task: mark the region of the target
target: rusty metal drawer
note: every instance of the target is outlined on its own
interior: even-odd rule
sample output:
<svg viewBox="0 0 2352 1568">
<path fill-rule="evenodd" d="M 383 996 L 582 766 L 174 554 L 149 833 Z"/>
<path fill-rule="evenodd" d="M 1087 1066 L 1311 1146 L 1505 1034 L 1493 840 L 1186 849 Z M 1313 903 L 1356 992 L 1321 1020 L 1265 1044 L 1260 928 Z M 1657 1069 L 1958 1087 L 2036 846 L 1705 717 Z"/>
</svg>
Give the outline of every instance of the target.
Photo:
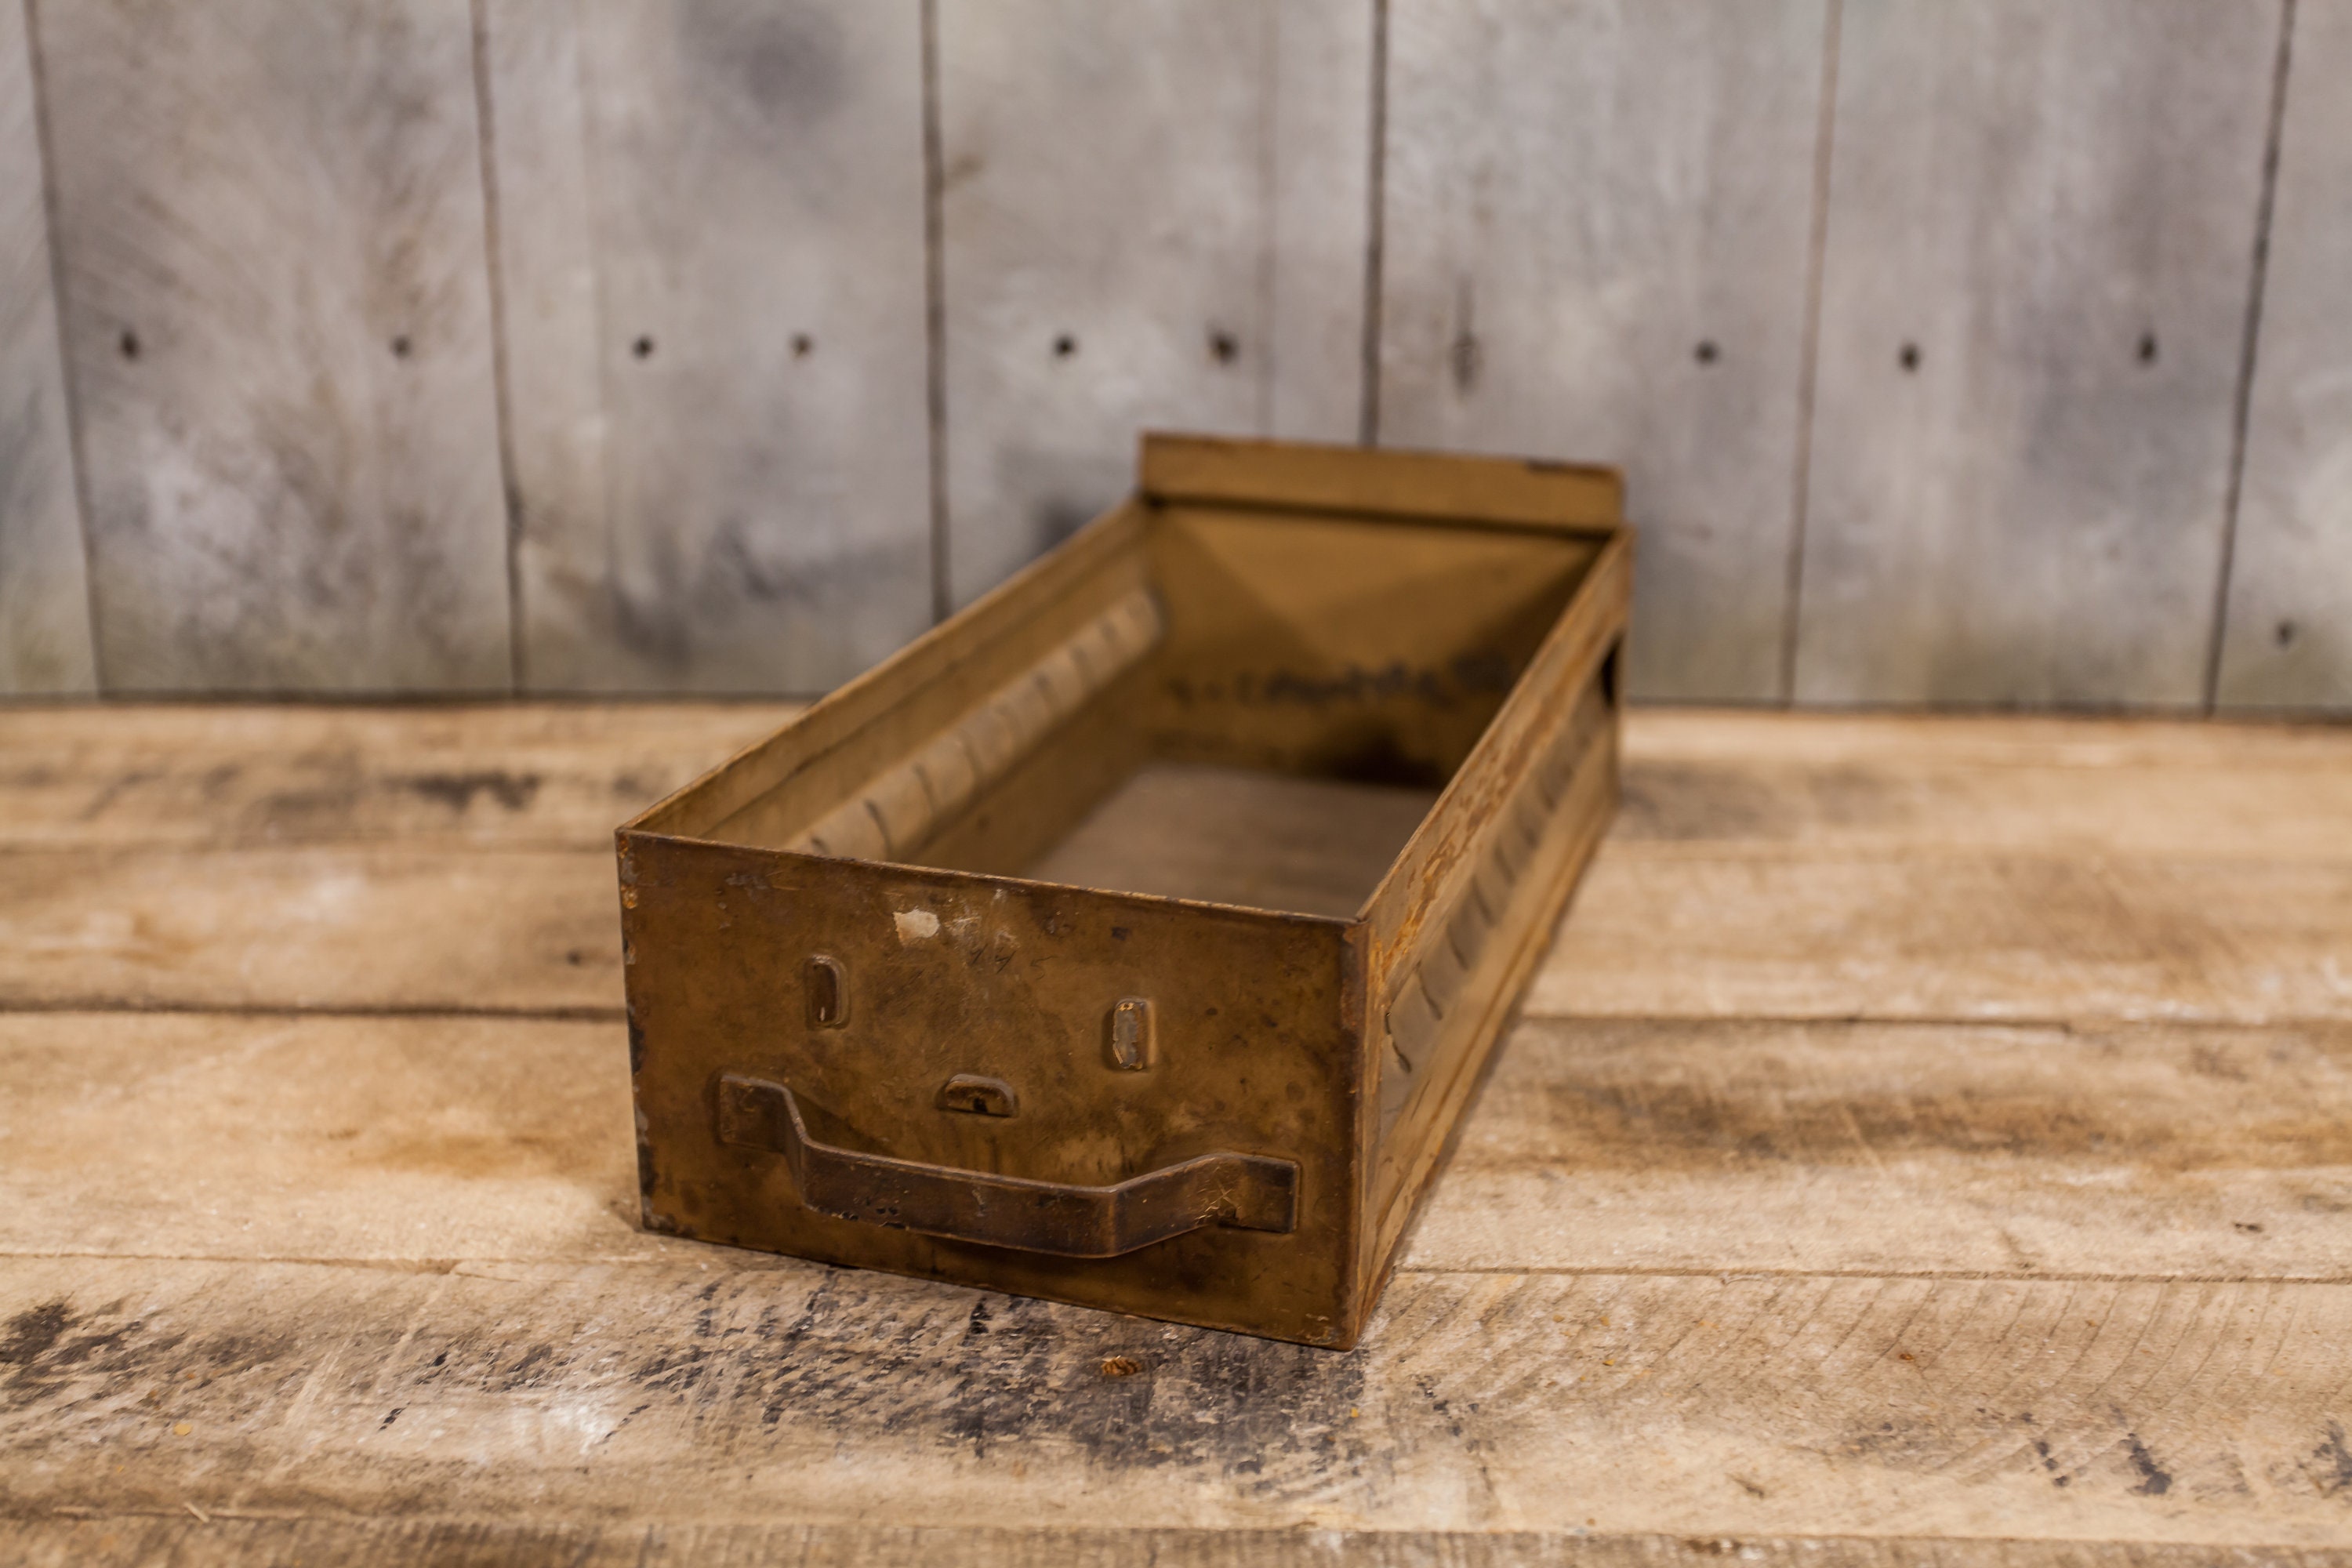
<svg viewBox="0 0 2352 1568">
<path fill-rule="evenodd" d="M 1147 437 L 1137 495 L 1000 589 L 618 833 L 626 983 L 645 1224 L 658 1231 L 1339 1348 L 1355 1342 L 1458 1114 L 1615 805 L 1617 649 L 1625 623 L 1631 546 L 1613 472 L 1559 465 L 1207 438 Z"/>
</svg>

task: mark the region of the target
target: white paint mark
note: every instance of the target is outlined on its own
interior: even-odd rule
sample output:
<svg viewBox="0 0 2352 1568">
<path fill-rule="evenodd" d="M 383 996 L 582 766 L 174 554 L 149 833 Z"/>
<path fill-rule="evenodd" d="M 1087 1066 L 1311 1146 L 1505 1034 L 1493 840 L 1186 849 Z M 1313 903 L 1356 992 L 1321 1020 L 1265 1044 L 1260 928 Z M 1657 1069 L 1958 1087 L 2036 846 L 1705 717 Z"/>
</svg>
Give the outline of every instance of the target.
<svg viewBox="0 0 2352 1568">
<path fill-rule="evenodd" d="M 898 938 L 902 944 L 932 938 L 938 934 L 940 923 L 936 914 L 927 910 L 898 910 L 893 916 Z"/>
</svg>

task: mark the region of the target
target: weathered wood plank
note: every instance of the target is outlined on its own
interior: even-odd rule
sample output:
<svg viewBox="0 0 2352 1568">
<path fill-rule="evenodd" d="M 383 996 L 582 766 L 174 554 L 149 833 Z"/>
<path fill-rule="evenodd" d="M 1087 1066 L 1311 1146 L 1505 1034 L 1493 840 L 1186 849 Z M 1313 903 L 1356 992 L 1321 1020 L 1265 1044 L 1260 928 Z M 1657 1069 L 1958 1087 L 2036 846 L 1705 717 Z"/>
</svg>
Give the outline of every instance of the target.
<svg viewBox="0 0 2352 1568">
<path fill-rule="evenodd" d="M 1624 719 L 1624 797 L 1612 832 L 1621 853 L 1649 855 L 1803 852 L 2093 854 L 2280 860 L 2339 859 L 2352 855 L 2352 731 L 2316 726 L 1637 710 Z M 792 704 L 392 707 L 0 707 L 0 843 L 24 845 L 300 842 L 392 838 L 422 849 L 468 842 L 603 847 L 613 824 L 785 721 Z"/>
<path fill-rule="evenodd" d="M 2352 856 L 2352 731 L 2318 726 L 1637 710 L 1624 718 L 1624 797 L 1613 832 L 1621 852 L 1642 854 L 1990 851 L 2297 860 Z M 792 704 L 389 707 L 0 707 L 0 843 L 56 845 L 398 839 L 421 849 L 469 841 L 604 846 L 612 824 L 784 722 Z"/>
<path fill-rule="evenodd" d="M 560 487 L 522 497 L 531 541 L 531 679 L 543 689 L 818 692 L 859 671 L 929 625 L 930 605 L 920 52 L 916 6 L 817 0 L 781 6 L 738 3 L 578 7 L 599 318 L 605 496 L 601 510 Z M 509 258 L 509 286 L 527 300 L 563 281 L 576 259 L 547 243 Z M 562 356 L 519 371 L 516 384 L 575 374 L 576 349 L 551 330 L 511 342 L 516 356 Z M 508 183 L 520 202 L 535 172 L 513 166 Z M 550 463 L 585 459 L 576 447 Z"/>
<path fill-rule="evenodd" d="M 606 850 L 617 824 L 779 726 L 796 710 L 792 705 L 733 703 L 564 706 L 440 706 L 419 708 L 118 706 L 0 708 L 0 847 L 102 847 L 391 841 L 418 853 L 478 843 Z"/>
<path fill-rule="evenodd" d="M 0 16 L 0 694 L 86 694 L 96 688 L 80 514 L 77 496 L 43 175 L 35 72 L 22 6 L 10 6 Z"/>
<path fill-rule="evenodd" d="M 1917 779 L 1838 763 L 1817 773 L 1633 767 L 1633 810 L 1600 855 L 1526 1005 L 1531 1014 L 1590 1016 L 2056 1019 L 2107 1016 L 2241 1022 L 2342 1017 L 2352 1012 L 2352 972 L 2342 952 L 2343 910 L 2352 906 L 2352 858 L 2294 844 L 2299 831 L 2321 847 L 2342 840 L 2339 775 L 2323 764 L 2277 769 L 2263 789 L 2240 791 L 2226 773 L 2200 786 L 2140 791 L 2123 767 L 2055 769 L 2006 800 L 1995 771 Z M 226 780 L 206 827 L 285 824 L 296 837 L 429 829 L 439 846 L 160 850 L 137 848 L 139 828 L 98 846 L 14 850 L 0 921 L 0 1002 L 16 1005 L 570 1007 L 614 1005 L 612 872 L 599 825 L 635 774 L 565 773 L 517 759 L 478 776 L 403 760 L 346 778 L 331 763 Z M 190 799 L 221 762 L 123 790 L 168 806 Z M 578 851 L 465 848 L 467 840 L 574 841 Z M 545 819 L 506 803 L 535 798 L 534 775 L 550 795 Z M 2181 852 L 2154 853 L 2168 832 L 2183 839 Z M 2205 830 L 2213 812 L 2247 826 Z M 314 804 L 320 826 L 293 832 Z M 2279 830 L 2261 825 L 2284 801 Z"/>
<path fill-rule="evenodd" d="M 1303 0 L 1095 5 L 1077 0 L 959 0 L 940 9 L 951 585 L 966 602 L 1113 503 L 1131 487 L 1137 431 L 1143 426 L 1349 440 L 1357 433 L 1369 154 L 1371 7 Z"/>
<path fill-rule="evenodd" d="M 415 0 L 352 10 L 282 0 L 166 9 L 110 0 L 39 8 L 37 41 L 47 73 L 69 353 L 80 414 L 100 660 L 110 689 L 502 689 L 509 683 L 507 568 L 469 16 L 462 0 Z"/>
<path fill-rule="evenodd" d="M 2083 702 L 2191 705 L 2202 700 L 2279 8 L 2216 8 L 2189 0 L 2091 0 L 2057 7 L 2005 0 L 1958 6 L 1929 2 L 1843 11 L 1795 691 L 1799 700 Z"/>
<path fill-rule="evenodd" d="M 2331 723 L 2029 715 L 1636 708 L 1623 715 L 1627 763 L 1702 757 L 1721 761 L 1748 760 L 1760 769 L 1805 766 L 1827 771 L 1848 764 L 1954 773 L 2063 768 L 2087 788 L 2102 788 L 2093 775 L 2102 770 L 2137 785 L 2160 787 L 2170 772 L 2233 773 L 2249 786 L 2282 768 L 2297 773 L 2302 789 L 2315 784 L 2312 770 L 2339 770 L 2352 755 L 2352 726 Z"/>
<path fill-rule="evenodd" d="M 1934 859 L 1957 852 L 2049 856 L 2305 861 L 2352 858 L 2352 729 L 2191 723 L 1661 711 L 1630 713 L 1624 723 L 1623 796 L 1612 832 L 1619 852 L 1633 855 L 1880 855 Z"/>
<path fill-rule="evenodd" d="M 2352 1210 L 2352 1030 L 2147 1027 L 2095 1030 L 1939 1026 L 1592 1023 L 1528 1020 L 1510 1037 L 1410 1244 L 1406 1268 L 1738 1270 L 2090 1277 L 2293 1278 L 2352 1281 L 2342 1216 Z"/>
<path fill-rule="evenodd" d="M 1806 1561 L 2177 1561 L 2156 1547 L 2074 1548 L 2074 1540 L 2338 1543 L 2347 1538 L 2352 1293 L 2338 1281 L 2351 1039 L 2341 1025 L 2234 1028 L 1531 1021 L 1507 1048 L 1363 1351 L 1341 1357 L 646 1237 L 635 1231 L 619 1028 L 605 1021 L 37 1015 L 0 1017 L 0 1143 L 12 1200 L 1 1220 L 0 1510 L 23 1520 L 5 1549 L 140 1553 L 609 1558 L 623 1551 L 921 1557 L 1319 1552 L 1479 1563 L 1538 1552 L 1652 1563 L 1727 1548 Z M 2279 816 L 2321 838 L 2339 826 L 2340 731 L 1655 714 L 1629 727 L 1633 778 L 1654 769 L 1647 817 L 1610 845 L 1546 977 L 1591 999 L 1703 1014 L 1775 1005 L 1960 1013 L 1985 1005 L 2340 1016 L 2345 863 L 2230 818 Z M 612 931 L 607 855 L 462 848 L 436 849 L 78 849 L 9 854 L 1 988 L 90 983 L 132 998 L 356 997 L 360 1005 L 546 1005 L 616 972 L 616 952 L 569 962 L 566 933 Z M 164 758 L 213 730 L 214 757 L 341 746 L 373 777 L 460 754 L 576 759 L 583 821 L 601 757 L 685 747 L 708 714 L 624 736 L 600 709 L 341 712 L 155 711 L 110 740 L 98 712 L 0 714 L 34 749 Z M 193 813 L 200 747 L 124 795 L 123 833 Z M 370 833 L 408 823 L 389 786 L 320 820 Z M 575 785 L 553 779 L 520 817 L 571 823 Z M 243 1517 L 300 1513 L 394 1515 L 387 1524 Z"/>
<path fill-rule="evenodd" d="M 2343 1029 L 2249 1031 L 2172 1026 L 2098 1032 L 1942 1026 L 1562 1023 L 1524 1023 L 1507 1043 L 1405 1255 L 1407 1270 L 1717 1271 L 2352 1280 L 2340 1234 L 2352 1203 L 2352 1036 Z M 515 1020 L 20 1014 L 0 1016 L 0 1134 L 11 1197 L 0 1215 L 0 1253 L 447 1264 L 459 1260 L 617 1262 L 711 1256 L 639 1230 L 625 1040 L 619 1025 Z"/>
<path fill-rule="evenodd" d="M 2352 906 L 2352 863 L 2116 859 L 2001 856 L 1802 858 L 1638 854 L 1605 843 L 1523 1005 L 1532 1016 L 2032 1020 L 2101 1018 L 2254 1023 L 2352 1017 L 2352 968 L 2343 953 L 2343 910 Z M 392 847 L 315 847 L 231 849 L 15 849 L 0 858 L 0 1006 L 603 1009 L 619 1005 L 614 868 L 608 852 L 479 847 L 419 853 Z"/>
<path fill-rule="evenodd" d="M 676 1258 L 682 1245 L 640 1232 L 625 1037 L 621 1025 L 476 1018 L 323 1018 L 116 1014 L 0 1015 L 0 1060 L 12 1089 L 0 1112 L 10 1203 L 0 1213 L 0 1252 L 297 1260 L 320 1258 L 442 1267 L 462 1259 L 603 1261 Z"/>
<path fill-rule="evenodd" d="M 2352 278 L 2352 97 L 2340 89 L 2352 66 L 2352 8 L 2336 0 L 2306 0 L 2297 5 L 2259 338 L 2217 696 L 2229 708 L 2352 708 L 2352 315 L 2343 309 L 2346 279 Z"/>
<path fill-rule="evenodd" d="M 611 850 L 520 850 L 482 846 L 430 855 L 387 847 L 210 850 L 132 847 L 93 850 L 14 850 L 0 858 L 8 893 L 0 902 L 0 1007 L 168 1007 L 581 1011 L 616 1014 L 622 1004 L 617 892 Z"/>
<path fill-rule="evenodd" d="M 1608 1568 L 1697 1568 L 1732 1555 L 1743 1562 L 1818 1568 L 1895 1568 L 1923 1563 L 1990 1568 L 2210 1568 L 2212 1549 L 2140 1542 L 1832 1537 L 1702 1538 L 1660 1535 L 1602 1535 L 1580 1529 L 1562 1533 L 1339 1531 L 912 1529 L 886 1525 L 516 1523 L 501 1521 L 197 1518 L 182 1512 L 0 1522 L 0 1551 L 27 1568 L 129 1564 L 148 1568 L 331 1563 L 360 1568 L 432 1563 L 439 1568 L 505 1568 L 541 1563 L 573 1568 L 663 1568 L 671 1564 L 762 1565 L 789 1563 L 799 1568 L 1023 1568 L 1046 1562 L 1079 1568 L 1488 1568 L 1538 1563 Z M 2283 1568 L 2324 1568 L 2352 1557 L 2340 1550 L 2269 1548 L 2259 1561 Z"/>
<path fill-rule="evenodd" d="M 1530 1016 L 2024 1020 L 2107 1018 L 2257 1023 L 2352 1016 L 2352 969 L 2344 952 L 2345 910 L 2352 908 L 2352 864 L 1981 854 L 1810 856 L 1642 854 L 1614 840 L 1604 844 L 1522 1006 Z"/>
<path fill-rule="evenodd" d="M 53 1258 L 0 1263 L 8 1373 L 0 1447 L 12 1514 L 56 1510 L 394 1513 L 619 1522 L 671 1518 L 969 1527 L 1291 1527 L 1660 1532 L 1713 1537 L 1790 1533 L 2341 1544 L 2352 1496 L 2342 1436 L 2352 1367 L 2352 1289 L 2342 1286 L 1683 1277 L 1402 1275 L 1358 1352 L 1345 1355 L 793 1262 L 740 1270 L 715 1248 L 710 1265 L 396 1268 Z"/>
<path fill-rule="evenodd" d="M 1624 465 L 1632 518 L 1642 530 L 1628 681 L 1635 695 L 1744 700 L 1780 698 L 1799 425 L 1799 399 L 1827 7 L 1821 0 L 1619 5 L 1398 0 L 1391 5 L 1380 435 L 1388 442 L 1529 453 Z"/>
</svg>

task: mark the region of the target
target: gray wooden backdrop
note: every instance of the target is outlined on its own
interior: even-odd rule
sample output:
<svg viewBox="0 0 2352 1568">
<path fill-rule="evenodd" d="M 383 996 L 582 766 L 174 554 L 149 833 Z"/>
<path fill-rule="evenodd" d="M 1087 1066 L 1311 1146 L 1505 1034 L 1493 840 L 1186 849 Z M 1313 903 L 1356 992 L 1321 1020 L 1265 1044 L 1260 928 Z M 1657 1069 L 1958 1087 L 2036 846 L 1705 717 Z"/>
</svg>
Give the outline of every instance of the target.
<svg viewBox="0 0 2352 1568">
<path fill-rule="evenodd" d="M 2352 0 L 0 0 L 0 692 L 814 692 L 848 677 L 1053 543 L 1125 489 L 1139 427 L 1160 426 L 1602 459 L 1624 465 L 1642 537 L 1631 681 L 1639 696 L 1685 700 L 2352 710 Z"/>
</svg>

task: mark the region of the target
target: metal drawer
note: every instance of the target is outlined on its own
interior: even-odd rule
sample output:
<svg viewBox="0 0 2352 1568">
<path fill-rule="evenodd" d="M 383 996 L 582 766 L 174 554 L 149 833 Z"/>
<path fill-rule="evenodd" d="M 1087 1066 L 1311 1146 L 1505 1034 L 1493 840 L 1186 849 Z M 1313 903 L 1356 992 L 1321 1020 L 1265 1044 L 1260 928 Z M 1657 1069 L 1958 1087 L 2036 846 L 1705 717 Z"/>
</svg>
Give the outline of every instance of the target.
<svg viewBox="0 0 2352 1568">
<path fill-rule="evenodd" d="M 1559 465 L 1206 438 L 1147 437 L 1138 494 L 997 591 L 619 832 L 618 851 L 645 1224 L 659 1231 L 1339 1348 L 1354 1343 L 1454 1124 L 1616 802 L 1616 651 L 1625 624 L 1631 546 L 1613 472 Z"/>
</svg>

